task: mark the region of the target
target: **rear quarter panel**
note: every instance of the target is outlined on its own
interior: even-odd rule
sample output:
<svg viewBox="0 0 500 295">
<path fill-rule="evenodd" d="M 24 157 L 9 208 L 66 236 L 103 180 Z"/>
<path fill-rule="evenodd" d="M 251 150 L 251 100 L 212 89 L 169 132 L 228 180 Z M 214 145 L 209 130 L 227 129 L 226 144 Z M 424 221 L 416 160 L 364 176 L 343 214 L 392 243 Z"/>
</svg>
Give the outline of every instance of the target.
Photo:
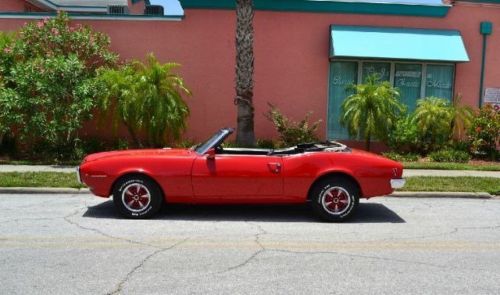
<svg viewBox="0 0 500 295">
<path fill-rule="evenodd" d="M 304 200 L 307 196 L 310 188 L 316 180 L 325 175 L 332 173 L 342 173 L 350 176 L 356 180 L 361 190 L 361 197 L 367 198 L 377 196 L 389 194 L 393 191 L 390 185 L 390 179 L 394 178 L 393 171 L 393 167 L 399 167 L 398 172 L 400 178 L 402 173 L 402 168 L 401 164 L 385 158 L 369 153 L 356 151 L 351 153 L 347 152 L 317 152 L 286 156 L 283 158 L 284 164 L 284 191 L 286 195 L 298 200 Z"/>
</svg>

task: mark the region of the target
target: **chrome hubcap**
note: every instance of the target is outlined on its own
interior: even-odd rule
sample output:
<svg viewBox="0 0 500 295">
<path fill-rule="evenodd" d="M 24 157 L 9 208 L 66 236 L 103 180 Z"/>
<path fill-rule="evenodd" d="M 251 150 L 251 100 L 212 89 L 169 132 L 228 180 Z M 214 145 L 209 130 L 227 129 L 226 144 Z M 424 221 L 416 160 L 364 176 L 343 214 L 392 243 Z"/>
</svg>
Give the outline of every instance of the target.
<svg viewBox="0 0 500 295">
<path fill-rule="evenodd" d="M 351 199 L 349 194 L 344 188 L 340 187 L 331 187 L 324 192 L 321 196 L 321 202 L 324 209 L 329 213 L 334 215 L 338 215 L 342 214 L 347 211 L 351 203 Z"/>
<path fill-rule="evenodd" d="M 138 183 L 134 183 L 125 187 L 122 194 L 122 202 L 127 209 L 132 212 L 141 212 L 150 205 L 151 201 L 151 196 L 149 191 L 146 186 Z"/>
</svg>

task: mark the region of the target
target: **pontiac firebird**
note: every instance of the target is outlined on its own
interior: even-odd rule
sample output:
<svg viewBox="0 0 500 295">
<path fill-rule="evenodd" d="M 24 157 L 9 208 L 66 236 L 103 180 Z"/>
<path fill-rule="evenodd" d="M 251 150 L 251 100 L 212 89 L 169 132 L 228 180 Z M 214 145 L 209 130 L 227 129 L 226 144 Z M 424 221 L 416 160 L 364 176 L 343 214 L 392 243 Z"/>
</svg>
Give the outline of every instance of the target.
<svg viewBox="0 0 500 295">
<path fill-rule="evenodd" d="M 183 203 L 200 204 L 289 204 L 310 203 L 313 210 L 320 218 L 329 221 L 344 221 L 355 213 L 360 198 L 366 198 L 391 194 L 393 190 L 404 186 L 403 169 L 402 164 L 377 155 L 349 148 L 343 144 L 330 141 L 318 143 L 307 143 L 282 149 L 224 148 L 223 141 L 234 131 L 230 128 L 222 128 L 206 141 L 189 149 L 174 149 L 168 148 L 104 152 L 88 155 L 77 169 L 78 181 L 88 186 L 92 193 L 101 197 L 113 197 L 114 204 L 120 213 L 129 218 L 149 218 L 159 211 L 163 204 Z"/>
</svg>

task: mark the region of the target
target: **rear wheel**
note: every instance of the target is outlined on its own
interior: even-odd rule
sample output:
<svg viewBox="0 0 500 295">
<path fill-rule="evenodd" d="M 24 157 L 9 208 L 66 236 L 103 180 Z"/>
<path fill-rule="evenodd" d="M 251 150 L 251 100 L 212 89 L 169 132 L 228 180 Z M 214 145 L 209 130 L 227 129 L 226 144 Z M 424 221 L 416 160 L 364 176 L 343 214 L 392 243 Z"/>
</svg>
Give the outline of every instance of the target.
<svg viewBox="0 0 500 295">
<path fill-rule="evenodd" d="M 353 216 L 357 208 L 359 201 L 359 190 L 356 184 L 351 180 L 343 178 L 336 178 L 332 177 L 323 180 L 316 183 L 311 191 L 311 204 L 315 213 L 321 218 L 326 221 L 339 222 L 346 220 Z"/>
<path fill-rule="evenodd" d="M 121 214 L 128 218 L 136 218 L 134 219 L 148 218 L 152 216 L 160 210 L 163 202 L 163 196 L 160 188 L 155 182 L 145 176 L 137 175 L 128 175 L 118 180 L 113 189 L 113 200 L 116 207 Z"/>
</svg>

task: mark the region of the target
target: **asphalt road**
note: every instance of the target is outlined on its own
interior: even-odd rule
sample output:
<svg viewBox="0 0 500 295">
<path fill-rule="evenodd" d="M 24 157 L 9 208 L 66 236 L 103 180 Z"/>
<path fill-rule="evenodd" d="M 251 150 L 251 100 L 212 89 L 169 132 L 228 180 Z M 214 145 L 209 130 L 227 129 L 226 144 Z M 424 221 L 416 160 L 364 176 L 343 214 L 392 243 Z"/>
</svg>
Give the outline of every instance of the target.
<svg viewBox="0 0 500 295">
<path fill-rule="evenodd" d="M 255 207 L 233 206 L 226 207 L 184 206 L 166 207 L 155 220 L 125 220 L 116 215 L 112 202 L 87 195 L 4 195 L 0 196 L 0 294 L 500 294 L 500 200 L 389 198 L 379 198 L 361 203 L 357 217 L 349 223 L 333 224 L 318 222 L 305 207 Z"/>
</svg>

